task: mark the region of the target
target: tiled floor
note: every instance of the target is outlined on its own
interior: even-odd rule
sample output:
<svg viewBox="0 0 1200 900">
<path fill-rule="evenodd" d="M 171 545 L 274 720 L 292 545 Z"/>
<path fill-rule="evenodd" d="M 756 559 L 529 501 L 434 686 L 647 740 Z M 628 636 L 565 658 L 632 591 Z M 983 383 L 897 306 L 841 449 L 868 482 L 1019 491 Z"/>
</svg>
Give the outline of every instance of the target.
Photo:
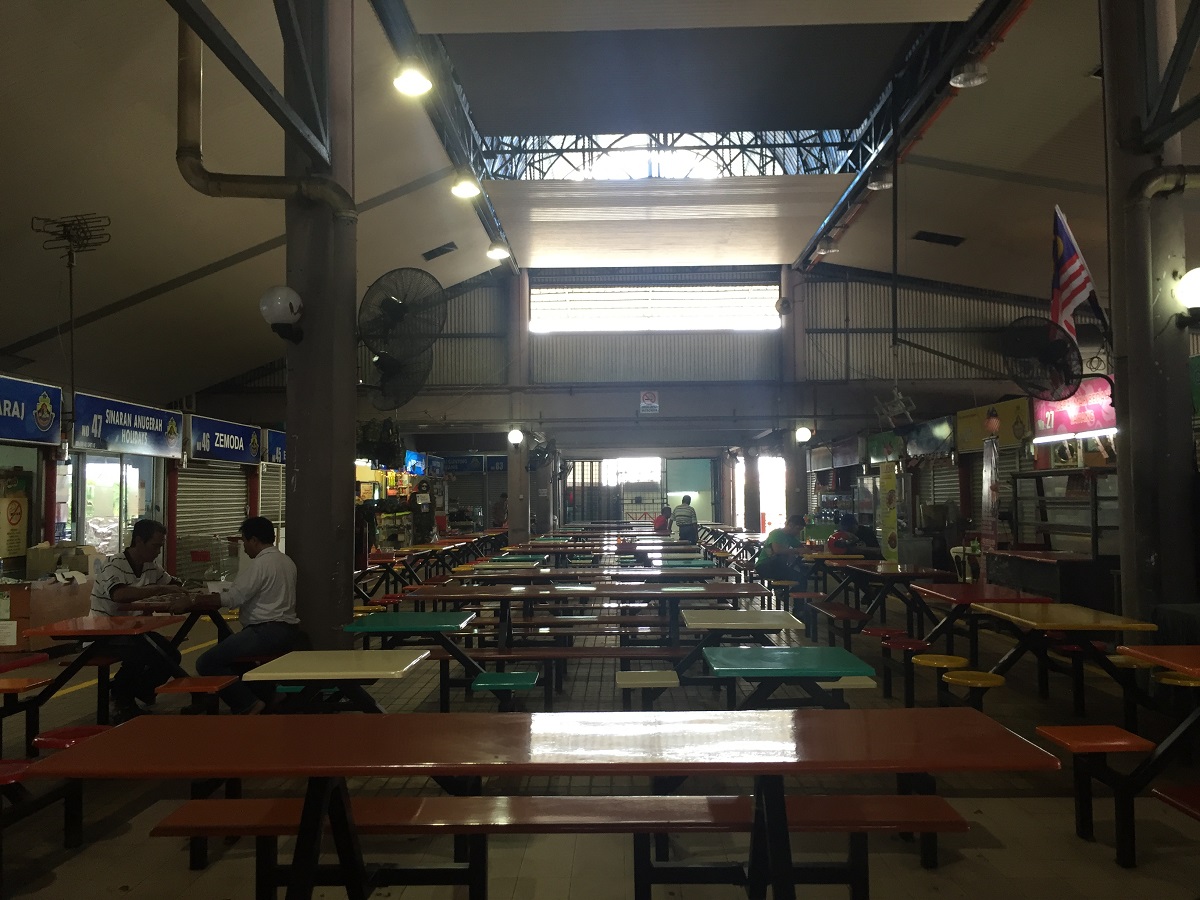
<svg viewBox="0 0 1200 900">
<path fill-rule="evenodd" d="M 1138 801 L 1139 868 L 1125 871 L 1113 863 L 1111 803 L 1097 801 L 1097 842 L 1087 844 L 1074 837 L 1068 771 L 1050 774 L 975 775 L 941 778 L 938 788 L 973 825 L 968 834 L 942 836 L 940 869 L 921 870 L 912 844 L 881 836 L 872 840 L 871 885 L 875 900 L 918 898 L 1089 900 L 1141 898 L 1193 900 L 1200 896 L 1200 824 L 1147 797 Z M 139 900 L 228 900 L 253 897 L 253 843 L 214 844 L 212 864 L 202 872 L 188 871 L 185 840 L 148 838 L 149 829 L 187 795 L 182 784 L 94 784 L 87 792 L 85 846 L 77 851 L 62 850 L 60 809 L 49 809 L 5 831 L 4 896 L 47 898 L 125 898 Z M 490 900 L 616 900 L 632 896 L 632 841 L 621 835 L 496 837 L 490 840 Z M 986 710 L 1016 732 L 1032 739 L 1034 724 L 1079 722 L 1071 713 L 1069 685 L 1061 676 L 1052 679 L 1052 700 L 1037 700 L 1031 663 L 1022 662 L 1010 675 L 1007 687 L 989 693 Z M 575 665 L 559 710 L 618 709 L 614 663 L 594 661 Z M 489 780 L 487 793 L 641 793 L 646 787 L 635 779 L 559 779 Z M 436 710 L 437 666 L 424 663 L 415 676 L 374 692 L 390 711 Z M 366 839 L 363 846 L 372 858 L 400 862 L 450 858 L 448 839 Z M 91 720 L 95 689 L 82 676 L 76 688 L 53 699 L 43 712 L 43 727 Z M 690 835 L 673 841 L 679 858 L 744 859 L 744 837 Z M 794 780 L 794 790 L 813 792 L 888 792 L 894 787 L 890 779 L 807 778 Z M 1089 721 L 1119 722 L 1121 710 L 1116 692 L 1098 673 L 1088 680 Z M 702 900 L 744 896 L 735 886 L 656 886 L 655 899 Z M 689 688 L 666 693 L 658 708 L 719 708 L 724 695 L 707 689 Z M 842 837 L 799 835 L 792 840 L 798 857 L 833 858 L 845 851 Z M 375 779 L 352 786 L 354 790 L 373 793 L 436 793 L 438 789 L 421 779 Z M 412 887 L 381 889 L 373 897 L 466 899 L 466 888 Z M 686 790 L 697 793 L 746 792 L 748 784 L 694 778 Z M 280 782 L 247 785 L 248 794 L 296 794 L 300 784 Z M 847 693 L 855 706 L 899 705 L 872 690 Z M 845 887 L 798 887 L 801 898 L 846 898 Z M 984 661 L 996 659 L 1010 645 L 1000 636 L 984 635 Z M 874 640 L 856 639 L 854 651 L 874 665 L 880 661 Z M 184 664 L 191 663 L 212 634 L 195 630 Z M 7 756 L 20 756 L 17 726 L 9 724 L 4 747 Z M 1147 716 L 1144 732 L 1160 737 L 1168 722 Z M 918 702 L 933 703 L 932 679 L 919 683 Z M 494 701 L 479 696 L 461 709 L 494 709 Z M 1193 767 L 1181 767 L 1171 775 L 1191 781 L 1200 776 Z M 341 889 L 318 889 L 319 897 L 345 897 Z M 169 753 L 170 747 L 146 747 L 146 754 Z M 236 753 L 236 748 L 213 747 L 213 753 Z M 532 709 L 541 701 L 536 691 L 528 701 Z M 56 674 L 54 661 L 38 668 Z"/>
</svg>

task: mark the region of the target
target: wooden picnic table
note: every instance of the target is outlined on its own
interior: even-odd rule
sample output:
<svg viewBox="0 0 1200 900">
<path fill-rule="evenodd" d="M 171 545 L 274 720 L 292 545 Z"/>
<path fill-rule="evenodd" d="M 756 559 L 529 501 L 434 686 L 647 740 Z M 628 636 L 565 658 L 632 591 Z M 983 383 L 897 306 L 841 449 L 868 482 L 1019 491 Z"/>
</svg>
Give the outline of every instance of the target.
<svg viewBox="0 0 1200 900">
<path fill-rule="evenodd" d="M 1073 640 L 1084 658 L 1102 670 L 1125 690 L 1132 690 L 1143 702 L 1150 703 L 1132 683 L 1124 680 L 1120 671 L 1103 651 L 1092 645 L 1091 636 L 1098 633 L 1148 632 L 1157 630 L 1157 626 L 1149 622 L 1103 612 L 1074 604 L 1025 602 L 1008 604 L 979 603 L 971 605 L 972 612 L 986 615 L 999 620 L 1014 630 L 1019 637 L 1016 644 L 990 671 L 1003 675 L 1026 653 L 1033 652 L 1041 663 L 1040 671 L 1044 672 L 1050 667 L 1046 655 L 1063 634 Z"/>
<path fill-rule="evenodd" d="M 429 657 L 429 651 L 417 647 L 385 650 L 341 650 L 293 651 L 246 672 L 242 677 L 243 681 L 255 681 L 301 685 L 304 689 L 298 702 L 302 705 L 324 688 L 334 688 L 355 708 L 368 713 L 382 714 L 384 710 L 364 687 L 382 679 L 392 680 L 404 677 L 416 664 Z"/>
<path fill-rule="evenodd" d="M 661 583 L 736 579 L 737 570 L 719 567 L 674 567 L 670 566 L 621 568 L 617 567 L 581 567 L 559 568 L 515 566 L 498 570 L 486 565 L 468 567 L 466 571 L 455 570 L 451 576 L 451 581 L 487 584 L 529 584 L 561 582 L 573 579 L 580 582 L 601 581 Z"/>
<path fill-rule="evenodd" d="M 60 690 L 86 665 L 93 659 L 109 656 L 121 656 L 118 643 L 124 643 L 127 639 L 142 640 L 178 678 L 189 675 L 150 636 L 161 629 L 187 622 L 188 616 L 137 615 L 133 616 L 111 616 L 95 615 L 68 619 L 27 629 L 23 632 L 25 636 L 38 636 L 66 642 L 77 641 L 82 643 L 83 649 L 54 679 L 37 694 L 35 702 L 41 706 Z M 107 724 L 108 716 L 107 703 L 97 703 L 97 724 Z"/>
<path fill-rule="evenodd" d="M 339 851 L 339 868 L 349 897 L 367 897 L 375 887 L 389 884 L 387 867 L 366 868 L 350 808 L 347 778 L 431 777 L 453 787 L 456 779 L 596 776 L 598 785 L 622 777 L 673 778 L 701 775 L 753 778 L 756 815 L 750 855 L 764 858 L 775 900 L 793 900 L 795 893 L 786 809 L 785 776 L 894 774 L 911 779 L 920 791 L 932 794 L 937 773 L 1058 770 L 1058 759 L 971 708 L 912 709 L 812 710 L 628 713 L 412 713 L 375 716 L 315 716 L 141 717 L 40 761 L 30 768 L 29 777 L 84 779 L 164 780 L 304 778 L 308 783 L 292 863 L 287 869 L 287 900 L 311 899 L 317 881 L 323 835 L 328 830 Z M 136 867 L 137 861 L 116 859 L 112 864 Z M 147 747 L 170 748 L 170 752 L 146 753 Z"/>
<path fill-rule="evenodd" d="M 368 650 L 367 643 L 370 636 L 381 636 L 383 649 L 390 649 L 396 641 L 409 637 L 429 638 L 448 652 L 463 665 L 465 670 L 474 674 L 482 673 L 485 669 L 468 656 L 451 636 L 465 629 L 477 616 L 472 612 L 409 612 L 377 612 L 357 618 L 343 626 L 343 631 L 352 635 L 362 635 L 364 639 L 364 650 Z"/>
<path fill-rule="evenodd" d="M 756 709 L 777 706 L 817 705 L 828 709 L 847 708 L 840 690 L 824 686 L 821 682 L 847 677 L 871 677 L 875 670 L 846 649 L 834 647 L 753 646 L 705 647 L 703 655 L 716 678 L 740 678 L 756 685 L 753 691 L 741 704 L 741 708 Z M 795 700 L 771 701 L 771 696 L 783 685 L 797 685 L 810 697 L 807 702 Z"/>
<path fill-rule="evenodd" d="M 886 622 L 886 601 L 889 595 L 897 598 L 905 605 L 908 634 L 918 637 L 923 636 L 926 617 L 937 623 L 937 618 L 926 606 L 911 595 L 909 588 L 914 580 L 957 581 L 956 576 L 950 572 L 929 567 L 879 560 L 859 559 L 843 563 L 826 560 L 827 565 L 834 564 L 847 575 L 845 579 L 826 599 L 832 600 L 847 592 L 850 586 L 856 586 L 863 592 L 866 615 L 872 616 L 878 611 L 881 622 Z"/>
<path fill-rule="evenodd" d="M 510 646 L 512 633 L 512 603 L 517 602 L 529 608 L 537 601 L 548 601 L 554 604 L 562 604 L 570 598 L 583 597 L 613 601 L 651 601 L 657 604 L 660 614 L 668 619 L 669 642 L 673 646 L 679 644 L 679 615 L 681 602 L 685 600 L 730 600 L 734 602 L 764 596 L 769 592 L 763 585 L 751 583 L 706 582 L 694 584 L 573 583 L 546 586 L 490 584 L 476 585 L 447 584 L 422 586 L 409 594 L 410 598 L 432 604 L 497 602 L 497 643 L 501 648 Z"/>
<path fill-rule="evenodd" d="M 969 614 L 972 604 L 983 603 L 1008 605 L 1053 603 L 1053 599 L 990 583 L 961 583 L 957 582 L 939 583 L 912 582 L 909 586 L 917 601 L 926 605 L 930 600 L 951 606 L 948 612 L 928 633 L 925 639 L 932 643 L 945 633 L 946 639 L 946 652 L 952 655 L 954 651 L 954 625 L 965 617 L 969 621 L 969 660 L 973 668 L 978 668 L 978 618 Z"/>
</svg>

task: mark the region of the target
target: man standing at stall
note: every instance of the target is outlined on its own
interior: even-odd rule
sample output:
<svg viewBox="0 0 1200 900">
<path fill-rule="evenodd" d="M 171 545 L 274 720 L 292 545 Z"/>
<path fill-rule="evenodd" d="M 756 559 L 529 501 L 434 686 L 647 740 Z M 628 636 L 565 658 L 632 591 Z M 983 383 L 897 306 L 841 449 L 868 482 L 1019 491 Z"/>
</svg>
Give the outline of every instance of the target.
<svg viewBox="0 0 1200 900">
<path fill-rule="evenodd" d="M 186 595 L 181 583 L 161 567 L 157 561 L 165 541 L 166 529 L 161 522 L 144 518 L 133 525 L 131 544 L 123 553 L 110 558 L 95 579 L 90 602 L 92 616 L 123 616 L 143 614 L 145 610 L 131 605 L 138 601 L 169 595 Z M 117 724 L 145 712 L 135 701 L 151 704 L 155 699 L 154 689 L 174 676 L 181 655 L 168 639 L 157 633 L 149 633 L 144 636 L 154 643 L 153 647 L 141 637 L 116 638 L 107 644 L 120 659 L 121 664 L 111 683 L 111 720 Z"/>
<path fill-rule="evenodd" d="M 200 656 L 196 664 L 197 673 L 202 676 L 241 674 L 233 662 L 241 657 L 281 655 L 295 649 L 302 640 L 296 608 L 296 565 L 275 546 L 275 531 L 272 523 L 264 517 L 246 518 L 239 528 L 248 561 L 242 565 L 232 585 L 218 594 L 221 607 L 239 609 L 240 631 L 219 642 Z M 240 680 L 221 692 L 222 698 L 235 713 L 256 714 L 265 710 L 266 701 Z"/>
</svg>

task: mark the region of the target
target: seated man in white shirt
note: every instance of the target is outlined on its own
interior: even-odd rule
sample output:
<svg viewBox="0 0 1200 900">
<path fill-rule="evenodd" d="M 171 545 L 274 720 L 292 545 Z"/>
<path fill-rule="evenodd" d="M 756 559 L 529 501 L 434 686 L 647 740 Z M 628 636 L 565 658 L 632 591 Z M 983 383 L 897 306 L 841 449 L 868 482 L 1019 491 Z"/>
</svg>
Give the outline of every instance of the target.
<svg viewBox="0 0 1200 900">
<path fill-rule="evenodd" d="M 275 547 L 275 531 L 272 523 L 264 517 L 246 518 L 239 529 L 249 562 L 243 564 L 231 587 L 219 595 L 222 608 L 239 608 L 240 631 L 221 641 L 200 656 L 196 664 L 197 674 L 204 676 L 240 674 L 233 661 L 241 657 L 283 654 L 295 649 L 302 636 L 296 611 L 296 565 Z M 222 692 L 222 697 L 234 712 L 245 714 L 261 713 L 267 703 L 240 680 Z"/>
</svg>

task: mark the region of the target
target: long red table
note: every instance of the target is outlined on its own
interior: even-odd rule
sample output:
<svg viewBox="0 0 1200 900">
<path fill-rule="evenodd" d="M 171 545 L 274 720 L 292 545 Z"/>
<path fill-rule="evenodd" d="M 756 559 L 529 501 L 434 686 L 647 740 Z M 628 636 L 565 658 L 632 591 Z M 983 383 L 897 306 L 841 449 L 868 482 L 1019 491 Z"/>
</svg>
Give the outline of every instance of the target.
<svg viewBox="0 0 1200 900">
<path fill-rule="evenodd" d="M 1057 770 L 1058 759 L 971 708 L 628 713 L 424 713 L 370 716 L 141 717 L 58 753 L 30 768 L 32 777 L 90 779 L 305 778 L 308 782 L 286 900 L 312 897 L 324 829 L 331 831 L 349 897 L 365 897 L 387 881 L 387 869 L 367 874 L 349 804 L 347 778 L 427 776 L 434 779 L 549 776 L 627 776 L 675 778 L 698 775 L 753 778 L 756 820 L 751 839 L 751 857 L 764 856 L 775 900 L 793 900 L 792 863 L 786 814 L 784 776 L 808 774 L 888 774 L 924 776 L 922 787 L 932 791 L 932 776 L 952 772 Z"/>
</svg>

